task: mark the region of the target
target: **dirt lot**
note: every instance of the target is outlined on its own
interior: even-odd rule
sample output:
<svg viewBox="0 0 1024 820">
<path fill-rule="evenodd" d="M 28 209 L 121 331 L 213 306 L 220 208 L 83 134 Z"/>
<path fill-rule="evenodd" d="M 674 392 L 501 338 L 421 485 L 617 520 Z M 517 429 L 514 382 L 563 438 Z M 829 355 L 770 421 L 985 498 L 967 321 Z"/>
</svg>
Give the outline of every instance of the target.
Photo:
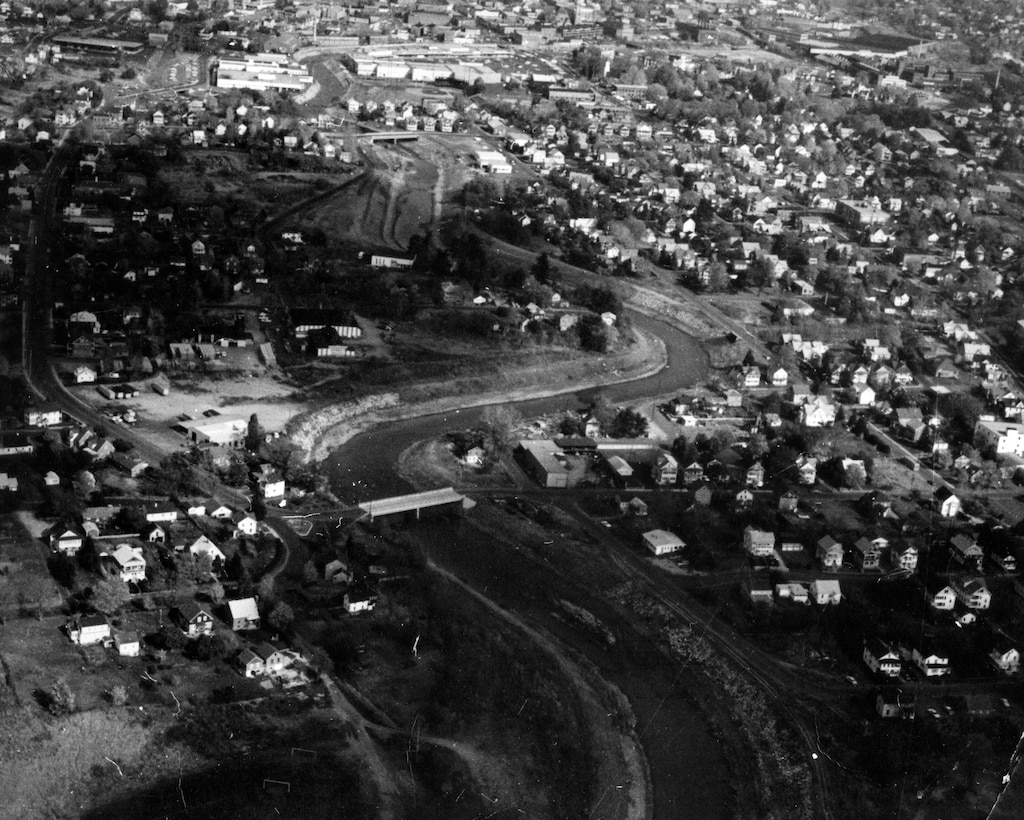
<svg viewBox="0 0 1024 820">
<path fill-rule="evenodd" d="M 153 391 L 150 379 L 132 382 L 141 391 L 138 397 L 126 401 L 110 402 L 99 395 L 94 386 L 71 388 L 77 397 L 97 408 L 130 408 L 136 411 L 139 420 L 136 425 L 169 451 L 179 448 L 184 440 L 182 436 L 170 429 L 181 414 L 188 414 L 198 418 L 205 410 L 216 409 L 226 415 L 239 415 L 247 418 L 253 413 L 258 413 L 260 424 L 269 432 L 282 431 L 291 419 L 306 409 L 306 405 L 293 397 L 294 388 L 276 375 L 265 371 L 256 375 L 246 374 L 205 379 L 200 375 L 172 378 L 170 395 L 164 397 Z"/>
</svg>

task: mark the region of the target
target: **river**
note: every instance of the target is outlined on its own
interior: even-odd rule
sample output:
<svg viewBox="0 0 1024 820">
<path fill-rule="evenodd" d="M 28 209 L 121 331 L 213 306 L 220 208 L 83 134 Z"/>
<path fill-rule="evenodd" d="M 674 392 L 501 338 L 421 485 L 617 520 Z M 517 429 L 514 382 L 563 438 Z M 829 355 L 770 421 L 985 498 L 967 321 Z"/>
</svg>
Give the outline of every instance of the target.
<svg viewBox="0 0 1024 820">
<path fill-rule="evenodd" d="M 353 438 L 327 458 L 322 467 L 327 470 L 333 492 L 346 501 L 352 502 L 411 492 L 413 488 L 396 473 L 394 467 L 400 454 L 414 443 L 436 437 L 453 430 L 470 428 L 479 421 L 484 407 L 474 407 L 388 423 Z M 708 357 L 698 342 L 665 322 L 630 311 L 630 319 L 635 327 L 659 338 L 666 344 L 667 366 L 653 376 L 602 388 L 602 392 L 613 402 L 637 401 L 691 387 L 708 371 Z M 514 403 L 515 407 L 527 418 L 581 407 L 576 390 L 549 397 Z"/>
<path fill-rule="evenodd" d="M 654 783 L 654 815 L 657 820 L 688 818 L 729 818 L 736 804 L 727 760 L 704 716 L 679 688 L 680 681 L 671 665 L 649 640 L 634 633 L 618 653 L 597 652 L 593 645 L 575 646 L 594 662 L 606 679 L 618 686 L 630 701 L 644 729 L 642 743 L 651 766 Z M 324 462 L 334 493 L 348 501 L 360 501 L 414 491 L 394 470 L 400 453 L 413 444 L 476 424 L 485 408 L 475 407 L 385 424 L 351 439 Z M 708 356 L 696 340 L 663 321 L 631 312 L 633 326 L 662 339 L 667 351 L 667 366 L 653 376 L 601 389 L 614 403 L 638 401 L 692 387 L 708 370 Z M 569 391 L 551 397 L 514 403 L 516 408 L 527 418 L 582 406 L 576 391 Z M 467 580 L 485 585 L 508 572 L 521 573 L 524 567 L 502 567 L 480 564 L 458 560 L 449 552 L 447 564 Z M 560 631 L 545 615 L 546 607 L 533 607 L 529 597 L 500 596 L 499 604 L 531 616 L 556 633 Z M 573 645 L 573 636 L 569 630 L 559 636 Z M 493 583 L 494 591 L 505 585 Z"/>
</svg>

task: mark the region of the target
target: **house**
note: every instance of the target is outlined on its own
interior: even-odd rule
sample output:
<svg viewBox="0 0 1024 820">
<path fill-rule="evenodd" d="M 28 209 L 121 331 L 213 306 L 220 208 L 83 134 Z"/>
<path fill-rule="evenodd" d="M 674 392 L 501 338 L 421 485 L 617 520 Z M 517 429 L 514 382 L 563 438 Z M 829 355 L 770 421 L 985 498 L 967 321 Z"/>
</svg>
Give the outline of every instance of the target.
<svg viewBox="0 0 1024 820">
<path fill-rule="evenodd" d="M 935 609 L 941 611 L 953 611 L 957 598 L 955 591 L 949 584 L 940 579 L 934 578 L 930 578 L 926 583 L 926 600 Z"/>
<path fill-rule="evenodd" d="M 827 397 L 818 395 L 802 405 L 800 409 L 802 423 L 808 427 L 824 427 L 832 425 L 835 421 L 837 407 Z"/>
<path fill-rule="evenodd" d="M 989 553 L 989 558 L 996 568 L 1003 572 L 1012 573 L 1017 572 L 1017 558 L 1007 545 L 1001 545 L 992 547 Z"/>
<path fill-rule="evenodd" d="M 770 372 L 769 376 L 772 387 L 784 387 L 788 386 L 789 376 L 788 372 L 784 367 L 780 367 Z"/>
<path fill-rule="evenodd" d="M 644 545 L 656 556 L 660 556 L 670 554 L 681 550 L 685 547 L 685 543 L 674 534 L 664 530 L 656 529 L 643 533 L 642 538 Z"/>
<path fill-rule="evenodd" d="M 894 687 L 887 687 L 879 692 L 876 698 L 876 712 L 883 718 L 891 718 L 914 719 L 916 706 L 914 693 L 904 693 L 901 689 Z"/>
<path fill-rule="evenodd" d="M 26 425 L 37 427 L 48 427 L 61 424 L 63 418 L 61 408 L 54 404 L 43 404 L 27 408 L 24 412 L 24 420 Z"/>
<path fill-rule="evenodd" d="M 816 558 L 825 570 L 838 570 L 842 568 L 844 550 L 841 544 L 834 539 L 829 535 L 825 535 L 816 543 Z"/>
<path fill-rule="evenodd" d="M 862 657 L 865 663 L 871 671 L 884 677 L 897 678 L 902 670 L 902 660 L 899 654 L 886 642 L 876 637 L 865 640 Z"/>
<path fill-rule="evenodd" d="M 231 508 L 225 505 L 221 505 L 209 512 L 209 517 L 220 520 L 227 520 L 231 518 L 234 512 Z"/>
<path fill-rule="evenodd" d="M 227 558 L 219 547 L 204 534 L 194 541 L 189 548 L 189 552 L 192 558 L 195 559 L 201 556 L 208 556 L 215 567 L 219 561 L 222 567 Z"/>
<path fill-rule="evenodd" d="M 262 674 L 268 675 L 272 675 L 279 672 L 287 666 L 288 660 L 286 654 L 271 644 L 266 642 L 262 642 L 254 647 L 252 651 L 259 657 L 262 662 Z"/>
<path fill-rule="evenodd" d="M 766 605 L 771 606 L 774 602 L 772 586 L 766 580 L 754 579 L 744 585 L 749 599 L 754 605 Z"/>
<path fill-rule="evenodd" d="M 815 458 L 800 456 L 794 463 L 798 476 L 799 484 L 808 486 L 813 485 L 816 481 L 816 473 L 818 460 Z"/>
<path fill-rule="evenodd" d="M 251 597 L 226 602 L 232 630 L 237 631 L 258 629 L 260 625 L 260 616 L 255 598 Z"/>
<path fill-rule="evenodd" d="M 620 501 L 619 506 L 620 510 L 623 515 L 630 515 L 636 517 L 644 517 L 648 515 L 648 504 L 638 497 L 634 497 L 628 501 Z"/>
<path fill-rule="evenodd" d="M 912 544 L 906 543 L 893 544 L 890 548 L 889 557 L 890 564 L 895 568 L 913 572 L 917 567 L 919 553 L 917 547 Z"/>
<path fill-rule="evenodd" d="M 950 518 L 954 518 L 959 514 L 961 503 L 960 499 L 946 486 L 941 486 L 935 491 L 934 495 L 937 511 L 941 517 Z"/>
<path fill-rule="evenodd" d="M 119 632 L 115 632 L 113 638 L 114 645 L 120 657 L 138 657 L 140 653 L 140 639 L 137 631 L 133 630 Z"/>
<path fill-rule="evenodd" d="M 324 580 L 335 584 L 344 583 L 346 584 L 351 583 L 353 577 L 346 564 L 338 559 L 334 559 L 324 567 Z"/>
<path fill-rule="evenodd" d="M 146 576 L 146 562 L 143 556 L 141 547 L 134 547 L 126 543 L 120 545 L 112 552 L 105 555 L 112 568 L 117 571 L 121 580 L 127 583 L 144 581 Z"/>
<path fill-rule="evenodd" d="M 1020 668 L 1020 652 L 1009 638 L 1005 636 L 999 636 L 989 654 L 989 658 L 997 669 L 1007 674 L 1015 674 Z"/>
<path fill-rule="evenodd" d="M 104 615 L 99 613 L 91 615 L 82 615 L 68 623 L 67 627 L 70 639 L 75 643 L 81 645 L 93 645 L 108 640 L 111 636 L 109 623 Z"/>
<path fill-rule="evenodd" d="M 699 506 L 707 508 L 711 505 L 714 495 L 714 486 L 711 482 L 703 481 L 692 491 L 693 503 Z"/>
<path fill-rule="evenodd" d="M 950 546 L 953 559 L 962 567 L 971 571 L 981 572 L 984 555 L 983 551 L 974 538 L 964 533 L 959 533 L 950 540 Z"/>
<path fill-rule="evenodd" d="M 244 649 L 239 656 L 239 663 L 245 677 L 250 678 L 261 676 L 264 672 L 265 668 L 263 658 L 251 649 Z"/>
<path fill-rule="evenodd" d="M 211 635 L 213 631 L 213 617 L 210 609 L 193 601 L 172 609 L 171 617 L 188 637 L 195 638 L 204 635 Z"/>
<path fill-rule="evenodd" d="M 701 481 L 705 478 L 704 469 L 702 465 L 697 462 L 693 462 L 683 470 L 683 479 L 684 483 L 689 484 L 695 483 Z"/>
<path fill-rule="evenodd" d="M 951 672 L 948 653 L 936 647 L 923 644 L 912 649 L 911 660 L 926 677 L 948 676 Z"/>
<path fill-rule="evenodd" d="M 735 507 L 737 511 L 744 511 L 750 509 L 754 501 L 754 496 L 750 489 L 743 487 L 736 494 L 734 498 L 735 502 Z"/>
<path fill-rule="evenodd" d="M 971 579 L 956 578 L 951 581 L 951 585 L 958 601 L 970 610 L 988 610 L 991 604 L 992 595 L 983 578 L 976 577 Z"/>
<path fill-rule="evenodd" d="M 377 597 L 367 592 L 360 592 L 350 591 L 345 594 L 343 598 L 343 605 L 348 615 L 371 611 L 375 608 Z"/>
<path fill-rule="evenodd" d="M 778 508 L 778 512 L 796 512 L 799 505 L 799 497 L 793 490 L 788 490 L 779 497 Z"/>
<path fill-rule="evenodd" d="M 758 530 L 753 527 L 748 525 L 744 531 L 743 543 L 745 551 L 752 557 L 769 557 L 774 554 L 776 541 L 774 532 Z"/>
<path fill-rule="evenodd" d="M 659 452 L 652 467 L 652 478 L 658 485 L 663 486 L 675 484 L 678 478 L 678 462 L 672 455 L 664 452 Z"/>
<path fill-rule="evenodd" d="M 84 535 L 76 529 L 68 528 L 56 529 L 50 534 L 49 539 L 51 548 L 56 552 L 69 555 L 74 555 L 82 548 L 84 541 Z"/>
<path fill-rule="evenodd" d="M 253 474 L 254 483 L 264 499 L 269 500 L 283 498 L 286 492 L 286 483 L 284 477 L 275 469 L 268 464 L 261 464 L 259 471 Z"/>
<path fill-rule="evenodd" d="M 146 519 L 148 523 L 171 522 L 175 521 L 179 518 L 180 511 L 176 505 L 169 501 L 160 501 L 147 504 L 142 508 Z"/>
<path fill-rule="evenodd" d="M 799 583 L 777 583 L 775 589 L 776 597 L 780 600 L 789 600 L 795 603 L 805 605 L 809 603 L 809 593 L 807 587 Z"/>
<path fill-rule="evenodd" d="M 483 465 L 486 453 L 481 447 L 476 446 L 467 450 L 463 458 L 463 462 L 468 466 L 475 467 L 479 467 Z"/>
<path fill-rule="evenodd" d="M 842 599 L 840 584 L 838 580 L 824 580 L 816 579 L 810 583 L 810 596 L 815 603 L 819 605 L 836 605 L 840 603 Z"/>
<path fill-rule="evenodd" d="M 242 535 L 251 537 L 257 534 L 259 527 L 258 521 L 252 514 L 241 512 L 236 512 L 230 517 L 235 526 L 235 533 L 236 537 Z"/>
<path fill-rule="evenodd" d="M 853 555 L 854 561 L 858 563 L 862 571 L 875 570 L 879 570 L 881 561 L 882 550 L 876 543 L 863 536 L 854 543 Z"/>
<path fill-rule="evenodd" d="M 759 488 L 763 486 L 765 475 L 765 471 L 760 462 L 756 462 L 746 471 L 746 483 L 748 487 Z"/>
</svg>

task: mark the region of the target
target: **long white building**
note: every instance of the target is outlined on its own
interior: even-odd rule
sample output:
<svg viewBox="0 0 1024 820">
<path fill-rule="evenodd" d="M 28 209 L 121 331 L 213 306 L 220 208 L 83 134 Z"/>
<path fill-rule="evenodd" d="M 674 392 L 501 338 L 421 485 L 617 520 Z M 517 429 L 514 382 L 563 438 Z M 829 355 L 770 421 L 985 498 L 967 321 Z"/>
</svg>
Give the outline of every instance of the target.
<svg viewBox="0 0 1024 820">
<path fill-rule="evenodd" d="M 279 54 L 259 53 L 261 54 L 241 54 L 237 56 L 221 58 L 217 66 L 216 77 L 216 86 L 223 88 L 244 88 L 256 90 L 291 90 L 302 91 L 314 81 L 304 67 L 294 62 L 286 55 Z"/>
</svg>

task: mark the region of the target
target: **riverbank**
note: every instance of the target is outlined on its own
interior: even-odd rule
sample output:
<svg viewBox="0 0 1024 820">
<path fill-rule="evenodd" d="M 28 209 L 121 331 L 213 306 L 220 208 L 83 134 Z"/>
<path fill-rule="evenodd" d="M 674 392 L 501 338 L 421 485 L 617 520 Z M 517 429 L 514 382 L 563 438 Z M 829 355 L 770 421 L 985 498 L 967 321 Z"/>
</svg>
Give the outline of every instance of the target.
<svg viewBox="0 0 1024 820">
<path fill-rule="evenodd" d="M 393 391 L 365 397 L 354 402 L 328 406 L 302 414 L 289 424 L 287 434 L 302 453 L 305 461 L 319 462 L 354 437 L 381 424 L 494 404 L 528 401 L 565 393 L 567 386 L 580 390 L 625 383 L 654 376 L 666 366 L 668 359 L 665 344 L 653 334 L 641 329 L 634 329 L 636 341 L 628 350 L 618 354 L 569 362 L 559 366 L 526 367 L 500 375 L 500 385 L 494 375 L 455 379 L 449 382 L 420 385 L 404 391 L 404 397 Z M 442 388 L 447 395 L 435 396 Z"/>
</svg>

